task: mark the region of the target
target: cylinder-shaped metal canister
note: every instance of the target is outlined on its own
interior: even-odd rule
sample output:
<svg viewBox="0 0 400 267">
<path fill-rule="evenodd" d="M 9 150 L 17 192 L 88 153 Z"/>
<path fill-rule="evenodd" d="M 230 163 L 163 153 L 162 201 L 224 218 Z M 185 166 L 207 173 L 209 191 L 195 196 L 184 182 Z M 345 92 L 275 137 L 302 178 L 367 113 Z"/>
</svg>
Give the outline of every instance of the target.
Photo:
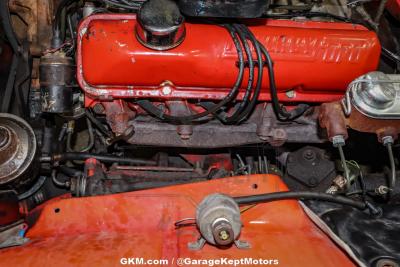
<svg viewBox="0 0 400 267">
<path fill-rule="evenodd" d="M 75 70 L 72 58 L 68 57 L 63 53 L 55 52 L 57 53 L 50 53 L 42 57 L 40 63 L 40 79 L 41 93 L 42 111 L 52 113 L 63 113 L 72 111 L 73 101 L 73 94 L 72 90 L 75 83 Z"/>
<path fill-rule="evenodd" d="M 222 194 L 213 194 L 208 196 L 198 205 L 196 213 L 196 223 L 204 239 L 211 244 L 222 246 L 230 245 L 239 237 L 242 225 L 240 218 L 240 211 L 236 202 L 229 196 Z"/>
<path fill-rule="evenodd" d="M 166 50 L 171 49 L 181 44 L 184 39 L 185 35 L 184 17 L 182 16 L 176 3 L 170 0 L 149 0 L 143 4 L 138 13 L 138 23 L 136 26 L 136 35 L 139 42 L 146 47 L 155 50 Z"/>
</svg>

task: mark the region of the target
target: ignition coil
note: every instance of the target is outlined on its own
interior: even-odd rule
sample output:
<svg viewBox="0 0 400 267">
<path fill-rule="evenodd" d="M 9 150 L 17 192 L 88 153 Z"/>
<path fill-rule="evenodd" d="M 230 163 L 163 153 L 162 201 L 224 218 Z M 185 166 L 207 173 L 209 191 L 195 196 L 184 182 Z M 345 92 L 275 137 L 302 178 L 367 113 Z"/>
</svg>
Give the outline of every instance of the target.
<svg viewBox="0 0 400 267">
<path fill-rule="evenodd" d="M 62 113 L 71 112 L 73 107 L 73 88 L 75 85 L 75 69 L 72 58 L 67 56 L 64 52 L 56 52 L 52 53 L 49 53 L 40 58 L 40 79 L 42 111 L 50 113 Z"/>
</svg>

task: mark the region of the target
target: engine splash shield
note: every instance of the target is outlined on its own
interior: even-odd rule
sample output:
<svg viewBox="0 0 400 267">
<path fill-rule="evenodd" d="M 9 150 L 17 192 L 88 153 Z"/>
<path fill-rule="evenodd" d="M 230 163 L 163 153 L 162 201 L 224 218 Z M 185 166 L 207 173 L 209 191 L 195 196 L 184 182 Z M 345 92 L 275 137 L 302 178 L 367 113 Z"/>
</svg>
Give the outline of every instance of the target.
<svg viewBox="0 0 400 267">
<path fill-rule="evenodd" d="M 0 250 L 0 262 L 5 266 L 120 266 L 121 258 L 140 257 L 147 259 L 168 259 L 170 263 L 175 258 L 175 263 L 164 265 L 174 267 L 178 258 L 204 259 L 215 259 L 224 258 L 233 259 L 248 258 L 277 259 L 280 266 L 319 266 L 334 267 L 339 266 L 348 267 L 356 265 L 322 231 L 310 221 L 296 200 L 288 200 L 256 205 L 242 213 L 243 228 L 240 238 L 249 242 L 252 249 L 238 249 L 234 246 L 227 249 L 220 249 L 207 244 L 201 251 L 190 251 L 186 245 L 199 237 L 198 230 L 192 226 L 175 229 L 174 223 L 184 218 L 195 217 L 196 205 L 206 196 L 214 192 L 218 192 L 234 196 L 282 191 L 288 190 L 279 177 L 272 175 L 254 175 L 248 176 L 236 177 L 134 192 L 103 196 L 80 198 L 61 199 L 45 204 L 35 225 L 26 233 L 31 242 L 23 246 Z"/>
</svg>

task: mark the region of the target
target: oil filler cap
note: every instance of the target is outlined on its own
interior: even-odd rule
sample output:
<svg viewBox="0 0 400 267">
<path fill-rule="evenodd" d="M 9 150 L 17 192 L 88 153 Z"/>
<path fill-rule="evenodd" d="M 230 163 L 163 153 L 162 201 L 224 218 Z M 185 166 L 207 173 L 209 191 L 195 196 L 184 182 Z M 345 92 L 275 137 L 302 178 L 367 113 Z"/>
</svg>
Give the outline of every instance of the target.
<svg viewBox="0 0 400 267">
<path fill-rule="evenodd" d="M 140 8 L 137 18 L 138 22 L 136 26 L 136 37 L 141 44 L 148 48 L 161 51 L 174 48 L 181 44 L 185 36 L 185 30 L 184 19 L 176 3 L 171 0 L 148 0 Z"/>
</svg>

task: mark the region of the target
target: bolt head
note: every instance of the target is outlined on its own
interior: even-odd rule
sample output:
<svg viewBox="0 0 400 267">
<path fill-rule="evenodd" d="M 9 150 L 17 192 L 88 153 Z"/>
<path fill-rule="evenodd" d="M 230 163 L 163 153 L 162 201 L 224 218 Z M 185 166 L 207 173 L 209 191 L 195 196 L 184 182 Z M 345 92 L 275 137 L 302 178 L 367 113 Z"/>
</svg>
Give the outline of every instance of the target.
<svg viewBox="0 0 400 267">
<path fill-rule="evenodd" d="M 313 187 L 317 186 L 318 182 L 318 180 L 314 177 L 312 177 L 308 179 L 308 185 Z"/>
<path fill-rule="evenodd" d="M 234 235 L 232 227 L 229 222 L 220 222 L 222 223 L 218 223 L 213 227 L 212 231 L 214 238 L 215 241 L 217 245 L 224 246 L 232 244 L 234 241 Z"/>
<path fill-rule="evenodd" d="M 172 88 L 169 86 L 164 86 L 161 91 L 163 95 L 170 95 L 172 92 Z"/>
<path fill-rule="evenodd" d="M 344 136 L 340 135 L 337 135 L 332 137 L 332 142 L 334 147 L 343 146 L 345 145 L 345 141 Z"/>
<path fill-rule="evenodd" d="M 285 93 L 288 98 L 294 98 L 296 94 L 294 90 L 289 90 L 291 91 L 288 91 Z"/>
<path fill-rule="evenodd" d="M 306 149 L 308 150 L 304 151 L 303 155 L 304 159 L 309 160 L 309 161 L 314 160 L 316 156 L 314 151 L 310 149 Z"/>
<path fill-rule="evenodd" d="M 386 146 L 390 144 L 393 144 L 394 142 L 393 137 L 391 136 L 386 136 L 382 137 L 382 142 L 384 146 Z"/>
</svg>

